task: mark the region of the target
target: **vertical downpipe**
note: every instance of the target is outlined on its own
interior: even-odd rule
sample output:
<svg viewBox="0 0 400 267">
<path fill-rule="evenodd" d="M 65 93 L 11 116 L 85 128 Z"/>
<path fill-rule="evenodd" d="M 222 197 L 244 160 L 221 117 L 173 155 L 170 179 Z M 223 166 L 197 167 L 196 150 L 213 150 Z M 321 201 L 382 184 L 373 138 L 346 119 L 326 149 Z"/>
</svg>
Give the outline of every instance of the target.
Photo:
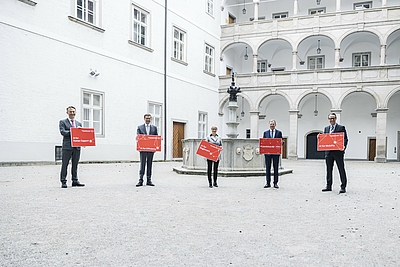
<svg viewBox="0 0 400 267">
<path fill-rule="evenodd" d="M 166 161 L 167 157 L 167 106 L 167 9 L 168 11 L 167 4 L 167 0 L 165 0 L 165 11 L 164 32 L 164 161 Z"/>
</svg>

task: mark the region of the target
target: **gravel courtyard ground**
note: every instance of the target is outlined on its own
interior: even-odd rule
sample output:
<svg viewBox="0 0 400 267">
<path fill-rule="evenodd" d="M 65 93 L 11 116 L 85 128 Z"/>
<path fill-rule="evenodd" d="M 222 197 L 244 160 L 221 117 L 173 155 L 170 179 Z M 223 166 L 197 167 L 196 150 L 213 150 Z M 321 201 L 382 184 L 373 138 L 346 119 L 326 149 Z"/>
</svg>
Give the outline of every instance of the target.
<svg viewBox="0 0 400 267">
<path fill-rule="evenodd" d="M 337 170 L 334 175 L 334 191 L 324 193 L 320 191 L 325 185 L 325 162 L 317 160 L 305 160 L 291 161 L 284 160 L 282 165 L 293 170 L 292 174 L 280 176 L 279 189 L 264 189 L 265 177 L 234 177 L 219 178 L 219 187 L 210 189 L 205 176 L 180 175 L 173 172 L 171 168 L 180 166 L 181 162 L 154 162 L 153 167 L 153 180 L 155 187 L 136 187 L 139 163 L 103 164 L 79 164 L 79 180 L 87 185 L 82 188 L 70 187 L 70 176 L 67 189 L 60 188 L 59 175 L 60 165 L 0 167 L 0 227 L 1 233 L 0 266 L 319 266 L 400 266 L 400 162 L 380 164 L 372 162 L 345 161 L 348 179 L 347 194 L 337 194 L 340 188 Z"/>
</svg>

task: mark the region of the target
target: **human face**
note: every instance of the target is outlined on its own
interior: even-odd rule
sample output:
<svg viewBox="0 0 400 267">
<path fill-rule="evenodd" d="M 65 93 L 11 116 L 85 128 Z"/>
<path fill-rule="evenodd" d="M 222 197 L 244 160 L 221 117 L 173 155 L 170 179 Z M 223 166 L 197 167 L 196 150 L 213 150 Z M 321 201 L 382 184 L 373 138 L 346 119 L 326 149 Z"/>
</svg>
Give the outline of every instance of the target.
<svg viewBox="0 0 400 267">
<path fill-rule="evenodd" d="M 211 128 L 212 134 L 212 135 L 216 135 L 217 131 L 217 129 L 218 128 L 215 127 Z"/>
<path fill-rule="evenodd" d="M 275 121 L 270 121 L 269 123 L 271 131 L 272 130 L 274 130 L 276 125 Z"/>
<path fill-rule="evenodd" d="M 334 125 L 336 122 L 336 116 L 334 115 L 330 115 L 329 114 L 328 119 L 331 125 Z"/>
<path fill-rule="evenodd" d="M 150 124 L 151 120 L 152 117 L 150 116 L 145 116 L 144 120 L 145 118 L 145 124 Z"/>
<path fill-rule="evenodd" d="M 70 120 L 74 120 L 76 113 L 76 112 L 74 108 L 68 108 L 67 112 L 65 113 L 67 113 Z"/>
</svg>

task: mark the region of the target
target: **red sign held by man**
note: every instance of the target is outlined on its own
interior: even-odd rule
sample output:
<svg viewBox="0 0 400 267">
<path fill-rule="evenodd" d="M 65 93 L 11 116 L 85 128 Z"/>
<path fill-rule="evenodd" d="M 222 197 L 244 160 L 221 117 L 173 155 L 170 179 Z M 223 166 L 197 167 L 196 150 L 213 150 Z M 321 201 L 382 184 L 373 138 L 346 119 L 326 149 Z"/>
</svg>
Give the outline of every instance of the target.
<svg viewBox="0 0 400 267">
<path fill-rule="evenodd" d="M 95 133 L 94 128 L 83 128 L 79 127 L 81 128 L 70 128 L 71 138 L 71 143 L 72 147 L 91 146 L 96 146 L 95 137 Z"/>
<path fill-rule="evenodd" d="M 282 154 L 282 138 L 260 138 L 259 141 L 260 154 L 278 154 L 278 155 Z"/>
<path fill-rule="evenodd" d="M 211 143 L 204 140 L 202 140 L 199 145 L 198 150 L 197 148 L 196 154 L 197 154 L 208 159 L 216 162 L 218 160 L 221 150 L 222 152 L 222 147 Z"/>
<path fill-rule="evenodd" d="M 152 135 L 138 134 L 136 139 L 137 141 L 137 151 L 156 152 L 162 151 L 161 150 L 161 136 L 156 135 Z"/>
<path fill-rule="evenodd" d="M 318 136 L 318 146 L 317 150 L 319 151 L 334 150 L 344 150 L 344 132 L 338 132 L 340 133 L 320 134 Z"/>
</svg>

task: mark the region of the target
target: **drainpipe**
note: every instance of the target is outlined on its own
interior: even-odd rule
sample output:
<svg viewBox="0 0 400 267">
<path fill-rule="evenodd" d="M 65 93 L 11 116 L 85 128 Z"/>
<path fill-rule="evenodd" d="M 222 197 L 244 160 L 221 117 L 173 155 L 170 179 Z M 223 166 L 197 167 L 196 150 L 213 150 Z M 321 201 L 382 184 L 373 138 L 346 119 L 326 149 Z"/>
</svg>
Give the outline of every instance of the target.
<svg viewBox="0 0 400 267">
<path fill-rule="evenodd" d="M 167 0 L 165 0 L 165 11 L 164 32 L 164 161 L 166 161 L 167 153 L 167 9 Z"/>
</svg>

